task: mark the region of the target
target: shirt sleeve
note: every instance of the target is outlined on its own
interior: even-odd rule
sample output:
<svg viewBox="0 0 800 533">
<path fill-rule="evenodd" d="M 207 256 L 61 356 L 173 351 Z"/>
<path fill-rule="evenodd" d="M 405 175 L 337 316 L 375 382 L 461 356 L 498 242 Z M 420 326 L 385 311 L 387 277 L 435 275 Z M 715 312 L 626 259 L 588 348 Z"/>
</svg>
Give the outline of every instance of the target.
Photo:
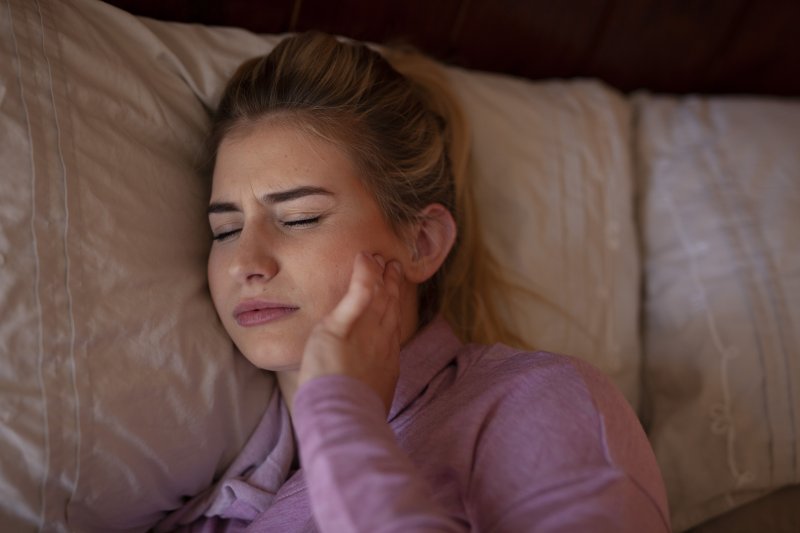
<svg viewBox="0 0 800 533">
<path fill-rule="evenodd" d="M 317 526 L 323 532 L 367 531 L 372 532 L 441 532 L 464 531 L 466 525 L 455 523 L 433 499 L 430 488 L 406 455 L 399 447 L 392 431 L 385 419 L 384 409 L 380 399 L 367 385 L 346 376 L 323 376 L 304 384 L 297 392 L 294 402 L 294 421 L 298 439 L 300 455 Z"/>
<path fill-rule="evenodd" d="M 300 388 L 295 398 L 294 420 L 314 516 L 321 531 L 473 531 L 559 533 L 579 531 L 626 533 L 668 533 L 669 520 L 661 478 L 652 451 L 636 416 L 620 394 L 600 372 L 558 359 L 558 363 L 533 373 L 524 371 L 531 365 L 522 363 L 496 380 L 481 372 L 480 383 L 468 391 L 473 399 L 477 393 L 482 399 L 470 405 L 467 397 L 452 396 L 452 416 L 463 417 L 465 431 L 456 445 L 472 447 L 471 459 L 456 468 L 468 472 L 463 494 L 466 516 L 451 517 L 434 499 L 432 489 L 400 447 L 385 419 L 381 401 L 369 387 L 351 378 L 336 375 L 318 378 Z M 472 438 L 468 426 L 475 428 Z"/>
</svg>

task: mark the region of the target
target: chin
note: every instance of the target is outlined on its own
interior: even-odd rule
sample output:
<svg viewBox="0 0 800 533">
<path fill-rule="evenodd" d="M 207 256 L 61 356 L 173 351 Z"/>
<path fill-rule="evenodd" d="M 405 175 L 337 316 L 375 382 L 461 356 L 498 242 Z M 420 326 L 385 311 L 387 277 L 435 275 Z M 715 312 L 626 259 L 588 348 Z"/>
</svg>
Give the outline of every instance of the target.
<svg viewBox="0 0 800 533">
<path fill-rule="evenodd" d="M 302 347 L 298 347 L 292 343 L 290 345 L 268 341 L 264 341 L 260 346 L 256 347 L 248 346 L 247 343 L 237 343 L 240 352 L 255 366 L 262 369 L 276 372 L 283 371 L 299 370 L 300 365 L 302 358 Z"/>
</svg>

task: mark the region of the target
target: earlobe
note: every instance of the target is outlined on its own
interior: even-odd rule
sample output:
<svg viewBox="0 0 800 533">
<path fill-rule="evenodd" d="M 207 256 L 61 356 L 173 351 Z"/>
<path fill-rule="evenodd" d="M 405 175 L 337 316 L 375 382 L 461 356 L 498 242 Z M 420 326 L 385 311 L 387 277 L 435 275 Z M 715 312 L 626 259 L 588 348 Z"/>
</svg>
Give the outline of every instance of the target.
<svg viewBox="0 0 800 533">
<path fill-rule="evenodd" d="M 444 262 L 453 246 L 457 233 L 456 223 L 450 211 L 441 204 L 431 204 L 422 209 L 420 219 L 413 228 L 412 241 L 413 248 L 410 263 L 405 269 L 406 278 L 410 281 L 417 283 L 422 283 L 432 277 L 438 270 Z"/>
</svg>

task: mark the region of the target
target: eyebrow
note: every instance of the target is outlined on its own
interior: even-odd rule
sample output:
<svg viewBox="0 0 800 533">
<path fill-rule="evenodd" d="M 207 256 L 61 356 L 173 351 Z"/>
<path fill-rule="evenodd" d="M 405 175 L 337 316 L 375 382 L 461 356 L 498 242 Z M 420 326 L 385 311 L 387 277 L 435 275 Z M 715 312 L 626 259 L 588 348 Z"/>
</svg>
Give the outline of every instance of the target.
<svg viewBox="0 0 800 533">
<path fill-rule="evenodd" d="M 287 190 L 266 194 L 261 197 L 262 201 L 269 204 L 275 204 L 294 200 L 311 195 L 323 195 L 332 196 L 333 193 L 324 188 L 311 186 L 303 186 Z M 208 207 L 208 214 L 224 213 L 231 212 L 241 212 L 241 208 L 237 204 L 229 202 L 211 202 Z"/>
</svg>

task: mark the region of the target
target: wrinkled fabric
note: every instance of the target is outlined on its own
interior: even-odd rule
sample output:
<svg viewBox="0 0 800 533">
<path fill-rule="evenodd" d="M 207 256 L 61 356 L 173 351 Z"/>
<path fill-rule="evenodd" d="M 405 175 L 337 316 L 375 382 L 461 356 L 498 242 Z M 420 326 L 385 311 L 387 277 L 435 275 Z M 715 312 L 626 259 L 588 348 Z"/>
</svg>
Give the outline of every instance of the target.
<svg viewBox="0 0 800 533">
<path fill-rule="evenodd" d="M 98 0 L 8 0 L 0 3 L 0 233 L 0 452 L 0 523 L 6 531 L 143 532 L 226 472 L 259 421 L 276 384 L 238 355 L 215 315 L 206 284 L 208 182 L 196 175 L 210 110 L 215 108 L 225 83 L 243 60 L 270 51 L 282 36 L 257 34 L 240 29 L 165 22 L 132 15 Z M 479 214 L 490 249 L 523 289 L 503 303 L 503 323 L 529 344 L 586 358 L 607 373 L 636 406 L 639 384 L 639 276 L 632 204 L 630 106 L 625 96 L 593 80 L 535 82 L 454 68 L 445 68 L 469 121 L 476 125 L 471 160 Z"/>
<path fill-rule="evenodd" d="M 220 482 L 195 496 L 179 509 L 160 522 L 154 531 L 169 531 L 181 524 L 186 524 L 203 517 L 220 517 L 250 522 L 269 506 L 288 475 L 295 452 L 294 439 L 289 415 L 276 388 L 265 413 L 250 439 L 223 475 Z"/>
<path fill-rule="evenodd" d="M 307 532 L 318 531 L 534 531 L 652 532 L 669 531 L 668 511 L 662 479 L 641 426 L 622 395 L 603 374 L 579 359 L 542 352 L 527 353 L 504 346 L 463 345 L 441 318 L 420 332 L 401 352 L 401 374 L 387 421 L 380 399 L 367 385 L 346 376 L 323 376 L 306 383 L 296 392 L 294 421 L 302 467 L 292 474 L 268 502 L 241 490 L 221 508 L 213 500 L 203 519 L 193 522 L 187 531 Z M 294 443 L 288 438 L 277 441 L 283 458 Z M 285 404 L 265 417 L 286 417 Z M 257 506 L 263 505 L 259 515 L 248 525 Z M 270 436 L 255 432 L 254 442 Z M 276 427 L 273 421 L 262 427 Z"/>
<path fill-rule="evenodd" d="M 638 186 L 645 276 L 643 336 L 647 350 L 643 372 L 647 398 L 650 439 L 664 474 L 676 530 L 683 531 L 783 486 L 800 484 L 800 257 L 800 100 L 747 97 L 655 96 L 640 94 L 637 98 L 637 159 L 642 162 Z"/>
<path fill-rule="evenodd" d="M 0 529 L 16 533 L 55 532 L 143 533 L 163 518 L 163 511 L 181 505 L 181 495 L 199 492 L 227 469 L 256 426 L 276 386 L 270 376 L 240 357 L 219 322 L 207 290 L 206 261 L 210 238 L 206 217 L 208 184 L 198 178 L 195 159 L 207 129 L 206 109 L 181 79 L 179 63 L 140 20 L 105 3 L 87 0 L 7 0 L 0 3 Z"/>
</svg>

